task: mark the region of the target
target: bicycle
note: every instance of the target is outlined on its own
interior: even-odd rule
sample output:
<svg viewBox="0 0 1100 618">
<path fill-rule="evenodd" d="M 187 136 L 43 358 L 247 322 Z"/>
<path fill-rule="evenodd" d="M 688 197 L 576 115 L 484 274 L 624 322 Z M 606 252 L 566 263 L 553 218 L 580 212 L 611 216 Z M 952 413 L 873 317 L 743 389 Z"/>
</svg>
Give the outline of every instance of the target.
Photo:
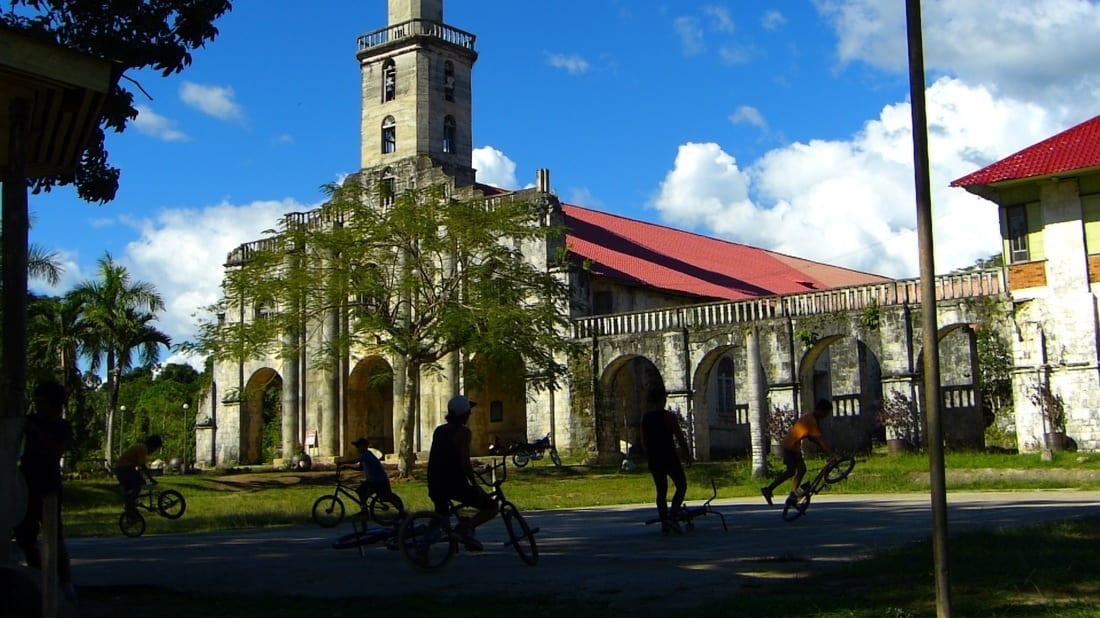
<svg viewBox="0 0 1100 618">
<path fill-rule="evenodd" d="M 146 520 L 138 509 L 156 513 L 162 517 L 172 520 L 179 519 L 184 513 L 186 509 L 186 500 L 179 491 L 172 489 L 156 491 L 156 480 L 144 485 L 141 491 L 136 497 L 133 510 L 124 509 L 118 520 L 119 527 L 125 536 L 133 538 L 141 536 L 146 528 Z"/>
<path fill-rule="evenodd" d="M 426 570 L 438 569 L 448 563 L 458 551 L 461 539 L 454 531 L 452 522 L 457 523 L 467 518 L 468 507 L 452 501 L 450 505 L 450 516 L 444 516 L 434 511 L 421 511 L 410 514 L 399 527 L 397 544 L 410 565 Z M 509 539 L 504 545 L 511 545 L 525 564 L 533 566 L 538 562 L 538 550 L 534 535 L 540 530 L 529 526 L 515 505 L 506 498 L 502 487 L 507 475 L 506 457 L 502 457 L 499 463 L 492 464 L 485 471 L 475 471 L 479 481 L 491 490 L 489 494 L 497 503 L 500 517 L 504 522 Z"/>
<path fill-rule="evenodd" d="M 331 546 L 335 549 L 341 549 L 356 548 L 361 558 L 365 554 L 362 547 L 382 542 L 387 549 L 396 551 L 398 547 L 398 530 L 405 514 L 402 513 L 402 517 L 393 522 L 374 528 L 369 528 L 367 519 L 363 517 L 357 518 L 352 521 L 353 531 L 338 538 Z"/>
<path fill-rule="evenodd" d="M 712 492 L 712 496 L 705 501 L 702 505 L 691 507 L 684 505 L 674 513 L 670 513 L 671 520 L 675 522 L 684 524 L 684 528 L 690 531 L 694 530 L 694 518 L 711 514 L 715 514 L 720 518 L 724 531 L 729 531 L 723 514 L 715 510 L 711 506 L 711 502 L 717 497 L 717 485 L 715 480 L 711 478 Z M 646 521 L 647 525 L 661 522 L 660 518 L 656 518 Z"/>
<path fill-rule="evenodd" d="M 801 494 L 793 504 L 790 500 L 785 503 L 782 516 L 785 521 L 791 522 L 804 515 L 810 503 L 812 496 L 818 494 L 828 486 L 846 479 L 854 467 L 855 459 L 851 457 L 846 457 L 832 460 L 823 467 L 812 481 L 805 482 L 800 486 Z"/>
<path fill-rule="evenodd" d="M 392 492 L 387 496 L 382 496 L 373 491 L 368 495 L 365 507 L 354 487 L 349 487 L 347 480 L 341 472 L 345 470 L 359 470 L 352 466 L 341 466 L 337 468 L 336 486 L 332 493 L 318 498 L 312 506 L 311 514 L 314 522 L 324 528 L 332 528 L 342 522 L 345 514 L 345 506 L 341 496 L 345 497 L 362 510 L 366 510 L 370 518 L 383 525 L 393 524 L 400 520 L 404 513 L 404 505 L 400 498 Z"/>
</svg>

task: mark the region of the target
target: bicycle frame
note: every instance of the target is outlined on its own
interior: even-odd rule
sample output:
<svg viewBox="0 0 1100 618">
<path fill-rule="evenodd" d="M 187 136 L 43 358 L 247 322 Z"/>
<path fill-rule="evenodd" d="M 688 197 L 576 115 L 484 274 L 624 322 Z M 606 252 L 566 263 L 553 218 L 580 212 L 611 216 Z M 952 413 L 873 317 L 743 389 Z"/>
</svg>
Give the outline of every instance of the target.
<svg viewBox="0 0 1100 618">
<path fill-rule="evenodd" d="M 794 503 L 788 502 L 784 504 L 783 519 L 788 522 L 793 521 L 804 515 L 813 496 L 819 493 L 829 485 L 839 482 L 847 478 L 856 463 L 853 457 L 845 457 L 837 459 L 830 460 L 811 481 L 802 483 L 803 495 Z"/>
<path fill-rule="evenodd" d="M 693 520 L 697 517 L 704 516 L 708 514 L 715 514 L 720 518 L 724 531 L 729 531 L 723 514 L 713 509 L 711 505 L 712 501 L 717 497 L 717 485 L 715 480 L 711 478 L 712 492 L 712 496 L 707 499 L 703 504 L 696 506 L 692 506 L 682 505 L 674 518 L 675 521 L 685 524 L 688 531 L 695 529 Z M 655 518 L 646 522 L 647 525 L 658 523 L 662 520 Z"/>
</svg>

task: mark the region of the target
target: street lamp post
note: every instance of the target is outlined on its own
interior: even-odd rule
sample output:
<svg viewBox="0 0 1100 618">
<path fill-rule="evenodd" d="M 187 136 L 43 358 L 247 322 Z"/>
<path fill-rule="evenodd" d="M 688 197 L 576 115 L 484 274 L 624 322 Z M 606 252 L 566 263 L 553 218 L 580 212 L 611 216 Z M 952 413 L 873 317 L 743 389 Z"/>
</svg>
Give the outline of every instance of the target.
<svg viewBox="0 0 1100 618">
<path fill-rule="evenodd" d="M 118 450 L 120 455 L 125 450 L 126 446 L 124 442 L 124 417 L 126 409 L 126 405 L 120 405 L 119 408 L 118 437 L 118 443 L 119 441 Z"/>
<path fill-rule="evenodd" d="M 181 474 L 187 474 L 188 434 L 187 429 L 188 425 L 187 418 L 189 408 L 189 404 L 184 403 L 182 407 L 184 412 L 183 419 L 183 437 L 182 444 L 183 448 Z"/>
</svg>

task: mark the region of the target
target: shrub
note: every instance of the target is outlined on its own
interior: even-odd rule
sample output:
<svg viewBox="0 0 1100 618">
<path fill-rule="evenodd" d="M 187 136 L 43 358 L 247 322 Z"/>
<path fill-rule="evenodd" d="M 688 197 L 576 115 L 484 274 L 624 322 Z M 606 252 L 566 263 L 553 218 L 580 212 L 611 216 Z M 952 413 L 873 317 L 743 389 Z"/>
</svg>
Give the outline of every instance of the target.
<svg viewBox="0 0 1100 618">
<path fill-rule="evenodd" d="M 798 415 L 790 406 L 773 406 L 772 412 L 767 416 L 765 429 L 767 436 L 772 444 L 779 444 L 786 436 L 788 431 L 798 419 Z"/>
<path fill-rule="evenodd" d="M 912 398 L 899 391 L 892 391 L 885 400 L 880 401 L 879 410 L 875 417 L 876 424 L 886 429 L 888 438 L 912 439 L 915 428 L 915 418 Z"/>
<path fill-rule="evenodd" d="M 1034 405 L 1038 407 L 1041 416 L 1051 432 L 1066 432 L 1066 416 L 1064 400 L 1060 394 L 1053 393 L 1047 383 L 1038 383 L 1032 387 L 1029 398 Z"/>
</svg>

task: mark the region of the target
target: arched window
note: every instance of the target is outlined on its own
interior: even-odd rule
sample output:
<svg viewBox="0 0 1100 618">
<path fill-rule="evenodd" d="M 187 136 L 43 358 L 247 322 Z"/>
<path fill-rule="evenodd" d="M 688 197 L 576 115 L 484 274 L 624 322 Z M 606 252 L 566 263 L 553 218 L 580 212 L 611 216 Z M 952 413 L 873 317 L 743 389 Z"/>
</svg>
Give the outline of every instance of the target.
<svg viewBox="0 0 1100 618">
<path fill-rule="evenodd" d="M 382 102 L 394 101 L 396 95 L 396 67 L 393 60 L 389 59 L 384 62 L 382 71 L 383 79 L 383 93 Z"/>
<path fill-rule="evenodd" d="M 396 183 L 392 168 L 386 167 L 382 175 L 380 190 L 381 194 L 381 202 L 385 205 L 391 205 L 394 201 L 396 194 Z"/>
<path fill-rule="evenodd" d="M 396 150 L 396 122 L 393 116 L 387 116 L 382 123 L 382 154 L 394 153 Z"/>
<path fill-rule="evenodd" d="M 449 115 L 444 118 L 443 137 L 442 148 L 444 153 L 452 153 L 455 151 L 456 131 L 456 123 L 453 117 Z"/>
<path fill-rule="evenodd" d="M 453 63 L 449 60 L 444 62 L 444 89 L 445 99 L 448 101 L 454 101 L 455 79 Z"/>
</svg>

